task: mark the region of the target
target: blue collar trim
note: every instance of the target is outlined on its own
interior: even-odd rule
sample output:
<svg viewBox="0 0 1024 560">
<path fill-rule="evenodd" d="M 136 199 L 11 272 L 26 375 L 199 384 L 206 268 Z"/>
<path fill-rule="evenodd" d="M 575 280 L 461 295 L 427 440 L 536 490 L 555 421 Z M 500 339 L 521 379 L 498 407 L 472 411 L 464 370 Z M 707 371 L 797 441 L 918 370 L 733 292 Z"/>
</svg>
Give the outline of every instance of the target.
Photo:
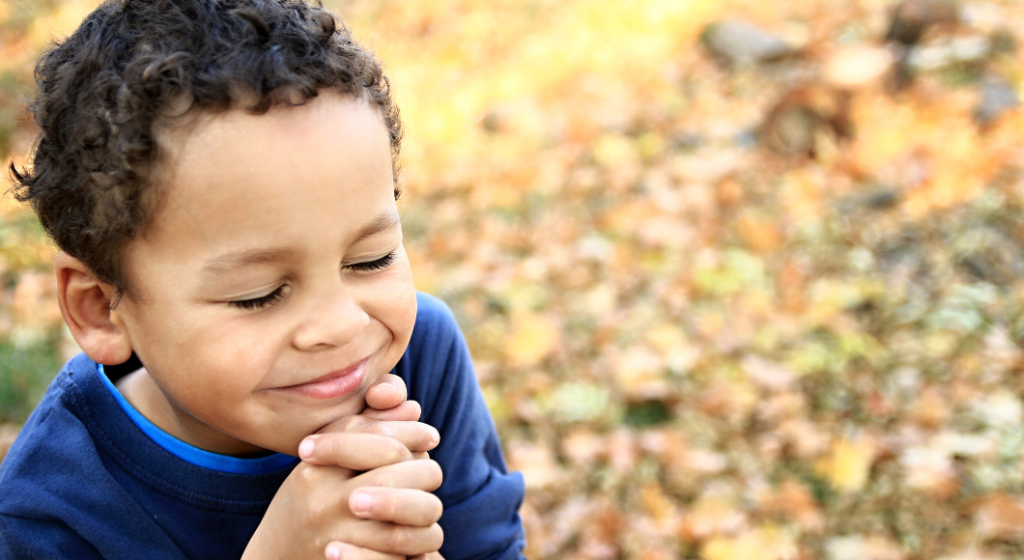
<svg viewBox="0 0 1024 560">
<path fill-rule="evenodd" d="M 239 474 L 261 474 L 270 472 L 297 464 L 299 460 L 295 457 L 279 453 L 259 458 L 247 459 L 214 453 L 193 446 L 178 439 L 162 430 L 141 414 L 125 399 L 106 375 L 102 364 L 97 364 L 97 371 L 102 381 L 125 413 L 142 432 L 160 447 L 179 458 L 191 464 L 216 471 Z"/>
</svg>

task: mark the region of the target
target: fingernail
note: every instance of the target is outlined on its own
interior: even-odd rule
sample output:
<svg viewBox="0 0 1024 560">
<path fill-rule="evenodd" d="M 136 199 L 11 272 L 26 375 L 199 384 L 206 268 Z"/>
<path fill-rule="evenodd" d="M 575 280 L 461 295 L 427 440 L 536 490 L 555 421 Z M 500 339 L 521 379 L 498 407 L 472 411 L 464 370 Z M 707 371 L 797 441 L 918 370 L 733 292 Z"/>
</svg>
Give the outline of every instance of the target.
<svg viewBox="0 0 1024 560">
<path fill-rule="evenodd" d="M 309 436 L 302 441 L 300 445 L 298 450 L 300 458 L 305 459 L 311 459 L 315 448 L 315 442 L 316 436 Z"/>
<path fill-rule="evenodd" d="M 326 548 L 326 556 L 328 560 L 340 560 L 342 551 L 342 546 L 338 543 L 330 543 Z"/>
<path fill-rule="evenodd" d="M 436 444 L 440 442 L 440 437 L 439 433 L 436 428 L 432 427 L 428 427 L 430 428 L 430 440 L 432 444 Z"/>
<path fill-rule="evenodd" d="M 363 515 L 369 513 L 372 505 L 372 497 L 365 493 L 358 492 L 353 495 L 352 504 L 353 512 L 358 515 Z"/>
</svg>

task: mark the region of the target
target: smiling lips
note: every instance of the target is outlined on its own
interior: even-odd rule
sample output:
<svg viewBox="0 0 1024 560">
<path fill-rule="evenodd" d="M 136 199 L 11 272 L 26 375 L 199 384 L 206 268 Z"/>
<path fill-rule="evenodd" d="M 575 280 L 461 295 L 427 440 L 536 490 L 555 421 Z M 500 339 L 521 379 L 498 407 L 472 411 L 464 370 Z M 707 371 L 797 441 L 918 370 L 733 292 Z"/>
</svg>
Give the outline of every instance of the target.
<svg viewBox="0 0 1024 560">
<path fill-rule="evenodd" d="M 337 371 L 331 372 L 313 381 L 296 385 L 275 388 L 274 390 L 295 394 L 315 399 L 323 400 L 337 398 L 353 391 L 361 385 L 366 376 L 367 365 L 369 356 L 358 363 Z"/>
</svg>

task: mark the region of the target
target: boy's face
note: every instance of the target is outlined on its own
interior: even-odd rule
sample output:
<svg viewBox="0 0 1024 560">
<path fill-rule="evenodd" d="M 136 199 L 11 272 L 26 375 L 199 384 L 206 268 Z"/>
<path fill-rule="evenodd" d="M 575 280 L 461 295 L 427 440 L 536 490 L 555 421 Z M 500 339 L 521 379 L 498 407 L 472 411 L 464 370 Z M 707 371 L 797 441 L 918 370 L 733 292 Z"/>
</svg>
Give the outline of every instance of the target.
<svg viewBox="0 0 1024 560">
<path fill-rule="evenodd" d="M 302 107 L 277 108 L 257 117 L 240 110 L 203 116 L 195 125 L 163 132 L 160 201 L 146 233 L 128 244 L 124 262 L 135 296 L 125 296 L 116 311 L 149 375 L 140 374 L 128 393 L 130 401 L 161 428 L 194 445 L 215 452 L 239 455 L 267 449 L 295 455 L 299 440 L 340 417 L 362 411 L 366 387 L 392 369 L 407 347 L 416 317 L 415 295 L 393 194 L 391 155 L 387 131 L 379 112 L 367 102 L 326 92 Z"/>
</svg>

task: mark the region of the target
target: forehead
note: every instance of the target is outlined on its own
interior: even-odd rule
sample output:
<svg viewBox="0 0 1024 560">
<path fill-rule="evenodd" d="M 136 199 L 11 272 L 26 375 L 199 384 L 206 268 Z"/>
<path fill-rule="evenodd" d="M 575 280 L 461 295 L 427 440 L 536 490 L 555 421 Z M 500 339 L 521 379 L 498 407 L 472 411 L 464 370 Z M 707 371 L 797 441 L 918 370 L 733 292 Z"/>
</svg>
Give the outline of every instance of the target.
<svg viewBox="0 0 1024 560">
<path fill-rule="evenodd" d="M 319 96 L 297 106 L 279 105 L 262 114 L 256 114 L 241 108 L 233 108 L 226 111 L 199 111 L 166 125 L 157 127 L 155 133 L 160 153 L 156 184 L 164 188 L 180 185 L 180 178 L 196 179 L 199 174 L 217 176 L 270 167 L 276 154 L 297 156 L 286 149 L 293 146 L 304 146 L 297 154 L 306 154 L 311 161 L 321 155 L 315 148 L 330 147 L 333 154 L 351 163 L 358 163 L 354 158 L 345 158 L 346 153 L 355 155 L 355 144 L 385 146 L 390 153 L 390 141 L 381 112 L 362 97 L 323 91 Z"/>
<path fill-rule="evenodd" d="M 200 112 L 181 123 L 159 128 L 156 135 L 161 154 L 155 175 L 159 203 L 154 218 L 176 206 L 177 201 L 201 199 L 212 204 L 246 193 L 244 189 L 228 188 L 239 184 L 275 182 L 300 197 L 305 190 L 352 176 L 389 176 L 386 197 L 393 197 L 394 182 L 389 137 L 380 110 L 362 98 L 323 91 L 319 96 L 302 105 L 274 107 L 264 114 L 254 114 L 240 108 L 221 112 Z"/>
<path fill-rule="evenodd" d="M 241 110 L 201 114 L 186 125 L 166 128 L 160 135 L 162 155 L 157 175 L 158 202 L 144 234 L 128 245 L 127 256 L 138 265 L 153 258 L 193 266 L 196 259 L 216 258 L 217 254 L 286 246 L 293 253 L 319 248 L 329 239 L 332 246 L 342 246 L 357 238 L 368 222 L 395 209 L 389 134 L 378 109 L 359 98 L 326 93 L 301 106 L 274 108 L 260 116 Z"/>
</svg>

